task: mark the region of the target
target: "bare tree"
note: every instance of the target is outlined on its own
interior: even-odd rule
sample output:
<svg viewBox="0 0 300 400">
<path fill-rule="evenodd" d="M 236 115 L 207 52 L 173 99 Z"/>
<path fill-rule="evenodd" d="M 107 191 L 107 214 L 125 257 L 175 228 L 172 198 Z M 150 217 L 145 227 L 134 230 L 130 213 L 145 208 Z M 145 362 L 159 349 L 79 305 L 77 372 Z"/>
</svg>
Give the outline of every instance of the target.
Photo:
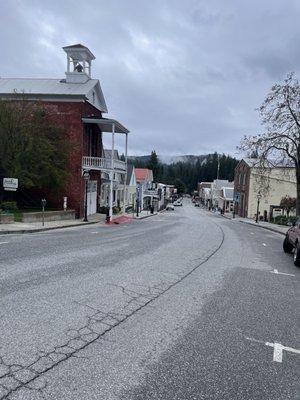
<svg viewBox="0 0 300 400">
<path fill-rule="evenodd" d="M 265 128 L 264 133 L 252 136 L 245 136 L 243 139 L 239 148 L 250 153 L 255 152 L 261 168 L 266 170 L 271 167 L 282 166 L 286 166 L 295 167 L 296 172 L 297 192 L 297 204 L 296 209 L 297 215 L 300 215 L 300 86 L 298 80 L 295 78 L 294 73 L 290 73 L 284 81 L 273 86 L 259 109 L 262 120 L 262 124 Z"/>
</svg>

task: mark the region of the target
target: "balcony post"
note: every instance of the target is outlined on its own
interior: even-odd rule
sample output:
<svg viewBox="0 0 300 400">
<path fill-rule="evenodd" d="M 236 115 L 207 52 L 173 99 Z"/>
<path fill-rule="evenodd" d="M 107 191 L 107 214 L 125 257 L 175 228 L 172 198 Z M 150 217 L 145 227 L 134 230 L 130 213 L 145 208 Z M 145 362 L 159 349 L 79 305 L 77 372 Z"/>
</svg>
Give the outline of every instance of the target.
<svg viewBox="0 0 300 400">
<path fill-rule="evenodd" d="M 109 209 L 109 222 L 113 221 L 112 220 L 113 212 L 113 188 L 114 170 L 114 148 L 115 130 L 115 125 L 113 122 L 112 127 L 112 142 L 111 159 L 111 163 L 110 182 L 110 190 Z"/>
<path fill-rule="evenodd" d="M 126 132 L 125 137 L 125 172 L 124 181 L 123 198 L 123 213 L 125 213 L 126 207 L 126 196 L 127 178 L 127 162 L 128 144 L 128 135 Z"/>
</svg>

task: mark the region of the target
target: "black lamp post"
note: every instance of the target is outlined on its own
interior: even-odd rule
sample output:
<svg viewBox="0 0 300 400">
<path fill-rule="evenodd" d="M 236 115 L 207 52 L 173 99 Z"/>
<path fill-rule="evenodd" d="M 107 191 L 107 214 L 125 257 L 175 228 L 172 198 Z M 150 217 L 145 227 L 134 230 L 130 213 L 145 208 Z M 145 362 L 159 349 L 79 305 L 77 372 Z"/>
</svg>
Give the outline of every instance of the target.
<svg viewBox="0 0 300 400">
<path fill-rule="evenodd" d="M 45 207 L 47 203 L 46 199 L 44 197 L 41 201 L 42 207 L 42 226 L 44 226 L 45 222 L 45 216 L 44 211 L 45 213 Z"/>
<path fill-rule="evenodd" d="M 88 222 L 87 215 L 87 198 L 88 188 L 88 184 L 90 177 L 90 175 L 88 171 L 83 171 L 83 176 L 85 183 L 85 193 L 84 210 L 84 217 L 83 221 L 86 222 Z"/>
<path fill-rule="evenodd" d="M 256 223 L 258 223 L 259 212 L 259 208 L 260 200 L 262 196 L 260 192 L 258 192 L 257 197 L 257 206 L 256 219 Z"/>
</svg>

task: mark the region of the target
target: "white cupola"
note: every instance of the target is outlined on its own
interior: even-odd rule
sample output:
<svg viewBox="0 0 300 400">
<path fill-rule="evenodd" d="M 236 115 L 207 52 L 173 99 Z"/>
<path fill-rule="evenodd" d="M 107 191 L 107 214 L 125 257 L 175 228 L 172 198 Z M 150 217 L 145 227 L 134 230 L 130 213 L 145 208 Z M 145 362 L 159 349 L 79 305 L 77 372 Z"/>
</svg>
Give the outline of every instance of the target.
<svg viewBox="0 0 300 400">
<path fill-rule="evenodd" d="M 91 79 L 91 61 L 95 59 L 95 57 L 90 50 L 86 47 L 80 44 L 68 46 L 62 48 L 67 53 L 67 62 L 66 83 L 84 83 Z"/>
</svg>

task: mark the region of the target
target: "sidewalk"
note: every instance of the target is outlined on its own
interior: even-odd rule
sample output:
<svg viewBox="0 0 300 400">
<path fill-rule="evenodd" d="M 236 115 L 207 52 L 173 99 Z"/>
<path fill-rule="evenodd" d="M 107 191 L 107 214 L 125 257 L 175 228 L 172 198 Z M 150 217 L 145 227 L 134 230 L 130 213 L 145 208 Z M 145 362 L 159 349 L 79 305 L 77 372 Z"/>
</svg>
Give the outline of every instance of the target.
<svg viewBox="0 0 300 400">
<path fill-rule="evenodd" d="M 260 220 L 257 224 L 254 220 L 246 218 L 242 218 L 237 216 L 233 219 L 231 214 L 224 214 L 223 217 L 239 222 L 244 223 L 272 231 L 280 234 L 285 235 L 287 231 L 290 228 L 287 226 L 279 225 L 267 222 L 261 221 Z"/>
<path fill-rule="evenodd" d="M 53 221 L 45 222 L 45 226 L 42 226 L 42 222 L 28 223 L 16 222 L 9 224 L 0 224 L 0 234 L 19 234 L 39 232 L 51 230 L 58 229 L 73 227 L 98 223 L 104 226 L 106 225 L 106 215 L 97 213 L 88 217 L 88 222 L 84 222 L 80 219 L 59 221 Z M 113 221 L 111 225 L 117 224 L 121 224 L 127 222 L 131 219 L 142 219 L 157 215 L 157 212 L 151 215 L 150 211 L 141 211 L 138 217 L 136 217 L 136 214 L 124 214 L 113 217 Z"/>
<path fill-rule="evenodd" d="M 133 213 L 125 213 L 124 215 L 128 217 L 130 217 L 134 219 L 142 219 L 157 215 L 158 215 L 158 212 L 154 212 L 152 215 L 149 210 L 143 210 L 139 212 L 139 216 L 136 215 L 136 211 Z"/>
<path fill-rule="evenodd" d="M 84 222 L 80 219 L 59 221 L 47 221 L 43 227 L 42 222 L 26 223 L 19 222 L 15 222 L 10 224 L 0 224 L 0 235 L 2 234 L 25 233 L 29 233 L 45 231 L 56 229 L 66 228 L 99 223 L 104 224 L 106 219 L 106 215 L 102 214 L 95 214 L 88 217 L 88 222 Z"/>
</svg>

